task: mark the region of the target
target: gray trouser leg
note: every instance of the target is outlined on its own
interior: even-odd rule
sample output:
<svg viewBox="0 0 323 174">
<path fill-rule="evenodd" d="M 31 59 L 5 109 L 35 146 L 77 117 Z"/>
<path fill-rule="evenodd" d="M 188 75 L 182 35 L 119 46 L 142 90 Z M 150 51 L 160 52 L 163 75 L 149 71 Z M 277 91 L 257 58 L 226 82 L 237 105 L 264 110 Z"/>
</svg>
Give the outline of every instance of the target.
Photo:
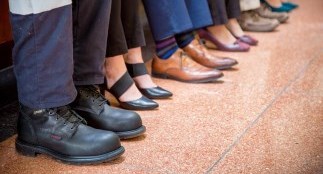
<svg viewBox="0 0 323 174">
<path fill-rule="evenodd" d="M 36 0 L 10 0 L 11 21 L 15 45 L 13 50 L 14 68 L 17 79 L 19 100 L 22 104 L 32 108 L 48 108 L 61 106 L 69 104 L 75 99 L 76 95 L 75 85 L 85 85 L 102 83 L 104 78 L 103 69 L 111 4 L 111 0 L 102 0 L 98 1 L 88 0 L 77 0 L 73 1 L 73 8 L 70 0 L 46 0 L 42 1 Z"/>
<path fill-rule="evenodd" d="M 13 51 L 14 68 L 18 86 L 19 101 L 26 106 L 33 108 L 50 108 L 65 105 L 73 101 L 76 95 L 76 91 L 74 86 L 72 77 L 73 71 L 73 51 L 72 28 L 72 6 L 70 1 L 66 0 L 45 1 L 31 0 L 10 0 L 11 21 L 15 45 Z"/>
</svg>

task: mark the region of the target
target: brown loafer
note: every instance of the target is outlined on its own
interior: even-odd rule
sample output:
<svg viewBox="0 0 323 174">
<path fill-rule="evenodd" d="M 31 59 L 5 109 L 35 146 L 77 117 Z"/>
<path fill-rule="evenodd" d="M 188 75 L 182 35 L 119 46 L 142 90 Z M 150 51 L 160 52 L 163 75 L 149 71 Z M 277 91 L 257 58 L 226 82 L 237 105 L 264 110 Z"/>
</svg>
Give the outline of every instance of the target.
<svg viewBox="0 0 323 174">
<path fill-rule="evenodd" d="M 171 57 L 165 60 L 161 59 L 156 56 L 154 57 L 152 65 L 152 72 L 153 76 L 162 78 L 166 78 L 173 79 L 179 81 L 191 83 L 201 83 L 214 81 L 223 76 L 223 74 L 221 71 L 214 69 L 208 68 L 199 64 L 186 55 L 179 48 Z"/>
<path fill-rule="evenodd" d="M 231 67 L 239 63 L 234 59 L 230 58 L 221 58 L 216 56 L 209 52 L 205 46 L 199 43 L 200 42 L 196 39 L 194 39 L 190 44 L 183 48 L 183 49 L 187 55 L 191 57 L 193 60 L 202 65 L 211 68 L 215 68 L 219 70 L 230 69 Z"/>
</svg>

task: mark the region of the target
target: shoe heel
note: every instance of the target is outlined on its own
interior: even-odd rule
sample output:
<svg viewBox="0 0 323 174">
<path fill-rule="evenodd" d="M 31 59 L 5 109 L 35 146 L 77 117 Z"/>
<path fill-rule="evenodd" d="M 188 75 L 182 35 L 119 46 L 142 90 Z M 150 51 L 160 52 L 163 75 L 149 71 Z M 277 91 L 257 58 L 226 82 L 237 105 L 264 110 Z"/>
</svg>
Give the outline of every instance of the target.
<svg viewBox="0 0 323 174">
<path fill-rule="evenodd" d="M 159 78 L 166 79 L 168 79 L 168 76 L 165 74 L 163 74 L 152 72 L 152 76 Z"/>
<path fill-rule="evenodd" d="M 37 153 L 38 154 L 35 149 L 35 148 L 23 143 L 18 140 L 16 140 L 16 144 L 15 142 L 17 152 L 18 152 L 23 155 L 25 156 L 36 157 Z"/>
</svg>

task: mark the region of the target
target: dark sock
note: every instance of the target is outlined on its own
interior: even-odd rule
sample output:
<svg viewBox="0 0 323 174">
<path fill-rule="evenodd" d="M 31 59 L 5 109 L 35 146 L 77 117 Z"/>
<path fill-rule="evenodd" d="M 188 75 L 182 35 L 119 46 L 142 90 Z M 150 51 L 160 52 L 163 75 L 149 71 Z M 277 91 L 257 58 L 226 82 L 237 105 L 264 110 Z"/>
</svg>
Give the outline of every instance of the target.
<svg viewBox="0 0 323 174">
<path fill-rule="evenodd" d="M 156 42 L 156 53 L 159 58 L 164 59 L 168 59 L 170 57 L 177 51 L 178 47 L 177 42 L 176 44 L 176 39 L 173 37 L 169 38 L 168 38 L 161 41 Z"/>
<path fill-rule="evenodd" d="M 175 35 L 176 41 L 179 47 L 182 48 L 186 47 L 189 44 L 194 40 L 194 34 L 191 30 L 190 32 L 183 33 Z"/>
</svg>

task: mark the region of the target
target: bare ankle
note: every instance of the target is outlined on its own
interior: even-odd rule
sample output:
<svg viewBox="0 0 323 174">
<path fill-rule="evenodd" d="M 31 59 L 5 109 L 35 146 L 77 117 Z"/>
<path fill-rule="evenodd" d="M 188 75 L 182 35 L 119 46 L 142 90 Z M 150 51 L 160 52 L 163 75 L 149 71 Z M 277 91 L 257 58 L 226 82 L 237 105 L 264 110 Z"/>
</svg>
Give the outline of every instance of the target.
<svg viewBox="0 0 323 174">
<path fill-rule="evenodd" d="M 144 62 L 142 58 L 141 48 L 139 47 L 135 48 L 133 48 L 128 50 L 128 53 L 124 55 L 124 59 L 126 63 L 134 64 L 137 63 L 142 63 Z"/>
<path fill-rule="evenodd" d="M 157 86 L 152 80 L 150 76 L 151 75 L 145 74 L 147 75 L 143 75 L 133 78 L 136 83 L 139 87 L 144 89 L 149 88 L 157 87 Z"/>
</svg>

